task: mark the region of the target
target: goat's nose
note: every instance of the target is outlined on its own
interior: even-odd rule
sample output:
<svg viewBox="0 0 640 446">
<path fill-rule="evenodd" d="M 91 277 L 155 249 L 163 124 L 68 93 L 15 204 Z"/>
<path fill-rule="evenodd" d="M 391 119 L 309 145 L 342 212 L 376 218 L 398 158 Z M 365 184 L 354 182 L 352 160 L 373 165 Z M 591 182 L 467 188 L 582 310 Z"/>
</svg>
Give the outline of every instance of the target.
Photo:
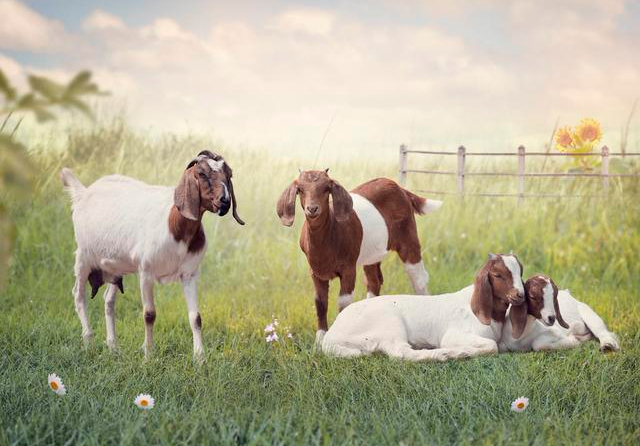
<svg viewBox="0 0 640 446">
<path fill-rule="evenodd" d="M 556 317 L 554 316 L 549 316 L 548 319 L 549 324 L 552 325 L 555 323 Z"/>
<path fill-rule="evenodd" d="M 312 214 L 315 214 L 318 210 L 318 206 L 316 205 L 309 205 L 311 206 L 307 206 L 307 211 Z"/>
</svg>

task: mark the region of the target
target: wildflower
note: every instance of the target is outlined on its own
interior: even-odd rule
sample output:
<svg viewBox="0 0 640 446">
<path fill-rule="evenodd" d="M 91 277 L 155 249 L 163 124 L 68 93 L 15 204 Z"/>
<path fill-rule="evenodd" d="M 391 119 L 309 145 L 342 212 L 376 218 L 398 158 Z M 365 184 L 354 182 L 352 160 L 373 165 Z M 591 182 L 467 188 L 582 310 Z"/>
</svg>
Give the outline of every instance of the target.
<svg viewBox="0 0 640 446">
<path fill-rule="evenodd" d="M 528 407 L 529 403 L 529 399 L 525 397 L 519 397 L 511 403 L 511 410 L 517 412 L 523 412 Z"/>
<path fill-rule="evenodd" d="M 561 151 L 565 151 L 565 149 L 569 149 L 572 144 L 573 144 L 574 140 L 570 127 L 566 126 L 559 129 L 556 134 L 557 149 Z"/>
<path fill-rule="evenodd" d="M 265 339 L 267 343 L 272 343 L 270 342 L 278 341 L 279 337 L 278 337 L 277 333 L 273 332 L 274 333 L 269 334 Z"/>
<path fill-rule="evenodd" d="M 153 408 L 155 404 L 155 401 L 153 397 L 152 397 L 148 394 L 140 394 L 135 398 L 134 403 L 139 408 L 145 410 L 149 410 Z"/>
<path fill-rule="evenodd" d="M 600 140 L 602 136 L 602 131 L 599 122 L 591 118 L 586 118 L 581 121 L 581 123 L 577 126 L 575 134 L 583 141 L 586 142 L 596 142 Z"/>
<path fill-rule="evenodd" d="M 66 394 L 66 389 L 61 379 L 56 373 L 48 375 L 48 383 L 51 390 L 58 395 L 62 396 Z"/>
<path fill-rule="evenodd" d="M 288 334 L 287 332 L 287 338 L 291 339 L 293 338 L 293 334 L 289 332 Z"/>
<path fill-rule="evenodd" d="M 269 323 L 264 329 L 264 332 L 267 333 L 271 333 L 275 331 L 275 327 L 273 323 Z"/>
</svg>

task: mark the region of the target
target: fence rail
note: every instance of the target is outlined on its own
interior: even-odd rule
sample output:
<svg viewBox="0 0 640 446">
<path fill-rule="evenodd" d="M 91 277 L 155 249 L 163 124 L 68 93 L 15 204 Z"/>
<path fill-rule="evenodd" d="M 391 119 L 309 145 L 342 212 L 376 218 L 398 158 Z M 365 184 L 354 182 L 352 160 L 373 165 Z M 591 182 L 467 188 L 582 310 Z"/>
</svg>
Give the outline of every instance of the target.
<svg viewBox="0 0 640 446">
<path fill-rule="evenodd" d="M 406 145 L 401 144 L 399 154 L 399 180 L 402 185 L 406 184 L 407 174 L 410 173 L 457 176 L 457 191 L 417 190 L 421 192 L 446 195 L 494 197 L 517 197 L 519 202 L 528 197 L 546 197 L 550 198 L 565 197 L 604 197 L 609 190 L 609 178 L 619 178 L 640 177 L 640 173 L 609 173 L 609 157 L 631 157 L 640 156 L 640 152 L 623 153 L 619 152 L 611 152 L 607 146 L 603 146 L 600 152 L 590 152 L 573 154 L 565 153 L 526 152 L 525 147 L 521 145 L 516 152 L 467 152 L 464 146 L 460 146 L 456 152 L 450 151 L 437 151 L 409 150 Z M 601 178 L 604 191 L 603 195 L 547 194 L 541 193 L 525 194 L 525 179 L 529 177 L 590 177 Z M 601 156 L 601 173 L 574 172 L 562 173 L 538 172 L 525 172 L 527 156 L 571 157 L 576 156 Z M 518 193 L 471 193 L 465 192 L 465 178 L 471 176 L 487 176 L 518 177 Z M 466 157 L 470 156 L 516 156 L 518 160 L 518 172 L 471 172 L 465 171 Z M 414 169 L 408 168 L 408 157 L 409 153 L 423 155 L 457 156 L 457 169 L 453 171 Z"/>
</svg>

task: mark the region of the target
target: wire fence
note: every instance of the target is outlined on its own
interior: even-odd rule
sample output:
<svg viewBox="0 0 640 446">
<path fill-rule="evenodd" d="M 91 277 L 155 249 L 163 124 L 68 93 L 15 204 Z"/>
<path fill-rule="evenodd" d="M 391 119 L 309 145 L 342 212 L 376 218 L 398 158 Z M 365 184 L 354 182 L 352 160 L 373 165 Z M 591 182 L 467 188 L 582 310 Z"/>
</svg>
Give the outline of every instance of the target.
<svg viewBox="0 0 640 446">
<path fill-rule="evenodd" d="M 524 146 L 519 146 L 517 152 L 467 152 L 464 146 L 459 147 L 457 151 L 435 151 L 413 150 L 408 149 L 406 145 L 402 144 L 399 151 L 399 183 L 405 186 L 408 173 L 434 175 L 457 176 L 457 191 L 420 190 L 416 191 L 434 194 L 449 195 L 491 197 L 517 197 L 519 202 L 528 197 L 597 197 L 606 195 L 609 189 L 609 178 L 634 177 L 639 179 L 640 173 L 609 173 L 609 161 L 611 157 L 633 157 L 640 156 L 640 152 L 611 152 L 607 146 L 603 146 L 600 152 L 570 153 L 527 152 Z M 604 195 L 583 195 L 540 193 L 525 193 L 525 179 L 532 177 L 591 177 L 602 178 L 602 184 Z M 526 157 L 555 157 L 596 156 L 601 157 L 601 172 L 568 172 L 564 173 L 550 172 L 526 172 Z M 517 177 L 518 193 L 500 193 L 478 192 L 470 193 L 465 191 L 465 178 L 474 176 L 505 177 Z M 517 157 L 518 164 L 516 172 L 474 171 L 465 171 L 466 157 Z M 440 156 L 457 156 L 457 170 L 436 170 L 412 169 L 408 167 L 408 154 Z"/>
</svg>

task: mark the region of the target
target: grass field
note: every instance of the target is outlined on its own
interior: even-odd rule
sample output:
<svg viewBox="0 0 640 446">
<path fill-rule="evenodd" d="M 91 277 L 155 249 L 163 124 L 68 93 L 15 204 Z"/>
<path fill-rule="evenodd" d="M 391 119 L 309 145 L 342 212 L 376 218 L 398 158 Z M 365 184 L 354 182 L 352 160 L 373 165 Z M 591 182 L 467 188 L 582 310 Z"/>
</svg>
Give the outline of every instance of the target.
<svg viewBox="0 0 640 446">
<path fill-rule="evenodd" d="M 200 300 L 207 363 L 199 367 L 191 361 L 191 333 L 179 285 L 156 286 L 156 349 L 153 358 L 145 362 L 140 348 L 145 334 L 136 277 L 125 278 L 125 296 L 119 295 L 116 307 L 120 354 L 111 354 L 104 344 L 105 336 L 102 295 L 89 302 L 91 324 L 96 334 L 94 345 L 84 350 L 71 294 L 74 242 L 68 201 L 56 176 L 63 164 L 71 167 L 86 185 L 105 174 L 117 172 L 155 183 L 176 184 L 185 163 L 202 148 L 212 148 L 207 139 L 166 137 L 150 139 L 114 125 L 89 131 L 73 130 L 61 153 L 41 141 L 33 155 L 41 172 L 33 201 L 12 204 L 11 210 L 19 231 L 9 284 L 0 298 L 0 445 L 154 445 L 158 444 L 267 445 L 395 445 L 470 444 L 493 445 L 640 445 L 640 261 L 639 184 L 614 181 L 611 196 L 605 200 L 579 199 L 528 201 L 518 208 L 512 199 L 448 199 L 441 211 L 417 219 L 432 293 L 452 291 L 469 284 L 488 252 L 516 252 L 525 265 L 525 276 L 542 271 L 553 276 L 557 284 L 592 306 L 621 338 L 621 353 L 602 355 L 594 341 L 568 352 L 508 354 L 439 364 L 409 364 L 378 356 L 354 360 L 329 359 L 313 352 L 315 322 L 312 286 L 298 242 L 301 216 L 291 230 L 280 225 L 275 213 L 275 201 L 297 172 L 296 160 L 275 159 L 264 153 L 231 151 L 216 146 L 233 167 L 240 214 L 248 223 L 242 228 L 231 219 L 208 215 L 204 222 L 210 246 L 202 265 Z M 373 176 L 395 177 L 396 165 L 375 161 L 323 162 L 347 189 Z M 411 286 L 394 254 L 383 263 L 386 293 L 408 293 Z M 274 314 L 295 335 L 271 346 L 264 341 L 263 330 Z M 588 181 L 533 183 L 544 190 L 591 190 Z M 63 378 L 69 393 L 59 398 L 47 388 L 47 374 L 56 372 Z M 156 408 L 144 414 L 133 405 L 133 398 L 142 391 L 156 397 Z M 510 402 L 520 395 L 530 397 L 530 407 L 522 414 L 509 411 Z M 446 187 L 442 179 L 412 179 L 409 187 Z M 335 317 L 336 283 L 331 290 L 331 321 Z M 358 278 L 357 299 L 364 295 L 361 273 Z"/>
</svg>

